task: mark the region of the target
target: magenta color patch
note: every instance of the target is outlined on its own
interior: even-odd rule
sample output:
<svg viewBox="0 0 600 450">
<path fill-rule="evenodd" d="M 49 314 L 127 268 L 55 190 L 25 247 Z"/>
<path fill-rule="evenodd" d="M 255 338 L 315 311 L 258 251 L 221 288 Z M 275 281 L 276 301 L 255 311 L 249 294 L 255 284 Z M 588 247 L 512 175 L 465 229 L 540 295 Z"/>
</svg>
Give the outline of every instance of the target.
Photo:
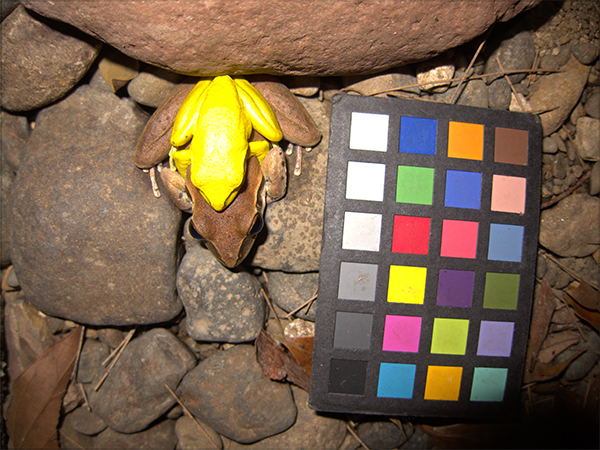
<svg viewBox="0 0 600 450">
<path fill-rule="evenodd" d="M 385 351 L 410 352 L 418 353 L 422 318 L 418 317 L 405 316 L 387 315 L 386 317 L 384 330 L 383 345 L 382 349 Z"/>
</svg>

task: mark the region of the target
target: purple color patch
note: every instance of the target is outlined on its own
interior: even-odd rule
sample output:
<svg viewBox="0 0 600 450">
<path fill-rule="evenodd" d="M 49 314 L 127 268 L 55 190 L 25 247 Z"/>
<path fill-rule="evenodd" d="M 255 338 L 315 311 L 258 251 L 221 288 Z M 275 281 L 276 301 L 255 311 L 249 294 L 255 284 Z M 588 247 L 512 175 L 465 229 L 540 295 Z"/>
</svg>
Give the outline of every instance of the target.
<svg viewBox="0 0 600 450">
<path fill-rule="evenodd" d="M 477 355 L 482 356 L 488 356 L 509 357 L 511 353 L 514 329 L 514 322 L 509 322 L 482 321 L 480 331 L 478 346 Z"/>
<path fill-rule="evenodd" d="M 446 270 L 442 269 L 439 273 L 439 278 L 436 304 L 441 306 L 462 307 L 471 307 L 472 303 L 473 289 L 475 273 L 470 271 L 452 270 Z"/>
</svg>

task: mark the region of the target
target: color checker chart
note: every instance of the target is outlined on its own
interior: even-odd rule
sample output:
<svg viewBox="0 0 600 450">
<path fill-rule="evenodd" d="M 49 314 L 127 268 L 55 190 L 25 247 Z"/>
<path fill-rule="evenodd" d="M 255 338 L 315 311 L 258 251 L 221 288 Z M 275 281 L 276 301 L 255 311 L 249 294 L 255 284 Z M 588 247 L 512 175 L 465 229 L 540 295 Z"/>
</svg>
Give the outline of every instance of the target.
<svg viewBox="0 0 600 450">
<path fill-rule="evenodd" d="M 363 97 L 341 94 L 333 98 L 319 291 L 310 394 L 310 407 L 321 411 L 414 416 L 464 418 L 507 417 L 516 410 L 519 399 L 533 297 L 537 251 L 541 168 L 541 126 L 538 116 L 404 99 Z"/>
</svg>

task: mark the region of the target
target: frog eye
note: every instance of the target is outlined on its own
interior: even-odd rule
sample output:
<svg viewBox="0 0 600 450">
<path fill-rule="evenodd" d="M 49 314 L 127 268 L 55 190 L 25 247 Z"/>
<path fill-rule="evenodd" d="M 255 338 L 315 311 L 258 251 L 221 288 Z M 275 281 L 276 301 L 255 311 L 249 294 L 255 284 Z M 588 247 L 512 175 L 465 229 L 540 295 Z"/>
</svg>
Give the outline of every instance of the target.
<svg viewBox="0 0 600 450">
<path fill-rule="evenodd" d="M 192 221 L 189 222 L 189 227 L 188 227 L 190 235 L 195 239 L 201 240 L 205 240 L 204 239 L 198 232 L 193 225 Z"/>
<path fill-rule="evenodd" d="M 251 235 L 255 235 L 259 233 L 262 229 L 264 223 L 262 218 L 260 214 L 255 215 L 255 220 L 249 233 Z"/>
</svg>

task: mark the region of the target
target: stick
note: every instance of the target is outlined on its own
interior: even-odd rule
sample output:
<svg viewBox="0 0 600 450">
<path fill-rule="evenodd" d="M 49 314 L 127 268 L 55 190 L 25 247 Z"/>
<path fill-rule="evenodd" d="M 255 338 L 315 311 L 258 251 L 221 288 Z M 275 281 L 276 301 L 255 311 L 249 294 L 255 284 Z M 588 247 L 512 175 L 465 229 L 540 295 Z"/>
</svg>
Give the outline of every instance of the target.
<svg viewBox="0 0 600 450">
<path fill-rule="evenodd" d="M 579 187 L 589 178 L 591 171 L 588 171 L 583 175 L 579 178 L 578 182 L 565 191 L 561 194 L 557 196 L 546 202 L 542 203 L 541 209 L 545 209 L 555 204 L 572 193 Z"/>
<path fill-rule="evenodd" d="M 165 386 L 169 392 L 173 395 L 177 402 L 188 416 L 188 417 L 192 419 L 199 428 L 203 431 L 206 436 L 217 449 L 220 449 L 220 445 L 219 447 L 212 439 L 208 433 L 204 428 L 196 419 L 178 397 L 172 390 L 169 386 L 165 384 Z"/>
<path fill-rule="evenodd" d="M 318 292 L 318 286 L 311 298 L 305 302 L 300 306 L 288 313 L 285 317 L 287 319 L 298 312 L 306 306 L 308 305 L 310 309 L 310 307 L 314 301 L 315 299 L 316 301 Z M 308 313 L 308 308 L 307 311 Z"/>
<path fill-rule="evenodd" d="M 526 112 L 525 107 L 514 87 L 512 83 L 506 74 L 504 76 L 510 87 L 511 91 L 517 100 L 521 109 L 522 112 Z M 504 71 L 501 63 L 498 56 L 496 56 L 496 60 L 498 64 L 501 71 Z"/>
<path fill-rule="evenodd" d="M 594 289 L 599 290 L 599 287 L 594 282 L 586 280 L 571 269 L 563 264 L 554 257 L 547 252 L 543 251 L 543 256 L 548 259 L 549 259 L 557 265 L 567 273 L 575 279 L 580 282 L 584 282 L 588 284 L 594 288 Z"/>
<path fill-rule="evenodd" d="M 261 291 L 272 313 L 273 314 L 280 329 L 282 337 L 284 334 L 284 329 L 280 320 L 272 305 L 271 301 L 262 287 Z"/>
<path fill-rule="evenodd" d="M 95 387 L 94 390 L 97 391 L 106 379 L 120 357 L 127 344 L 131 339 L 136 329 L 131 329 L 124 341 L 124 342 L 116 356 L 111 363 L 104 375 Z"/>
<path fill-rule="evenodd" d="M 348 423 L 345 424 L 347 429 L 351 434 L 362 446 L 366 450 L 370 450 L 368 446 L 362 441 Z"/>
</svg>

